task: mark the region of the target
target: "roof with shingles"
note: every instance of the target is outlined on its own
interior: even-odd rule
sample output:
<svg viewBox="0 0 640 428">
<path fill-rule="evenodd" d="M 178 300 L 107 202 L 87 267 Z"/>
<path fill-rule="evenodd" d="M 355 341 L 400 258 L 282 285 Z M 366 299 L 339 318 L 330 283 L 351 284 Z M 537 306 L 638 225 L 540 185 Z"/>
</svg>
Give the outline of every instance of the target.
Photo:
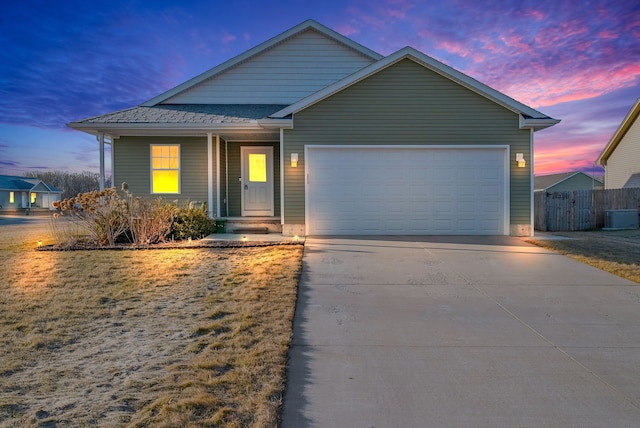
<svg viewBox="0 0 640 428">
<path fill-rule="evenodd" d="M 39 179 L 26 177 L 0 175 L 0 190 L 11 191 L 29 191 L 31 190 L 40 183 L 43 183 L 52 192 L 61 193 L 62 191 L 51 185 L 46 184 Z"/>
<path fill-rule="evenodd" d="M 283 108 L 287 105 L 239 104 L 189 104 L 177 105 L 162 104 L 154 106 L 139 106 L 86 119 L 76 122 L 82 124 L 111 124 L 126 123 L 141 124 L 145 123 L 180 124 L 213 124 L 236 123 L 250 123 L 267 117 L 271 114 Z"/>
<path fill-rule="evenodd" d="M 573 172 L 568 172 L 534 177 L 534 191 L 545 190 L 557 184 L 574 176 L 579 174 L 583 174 L 591 179 L 593 179 L 602 185 L 602 180 L 579 171 L 571 171 Z"/>
</svg>

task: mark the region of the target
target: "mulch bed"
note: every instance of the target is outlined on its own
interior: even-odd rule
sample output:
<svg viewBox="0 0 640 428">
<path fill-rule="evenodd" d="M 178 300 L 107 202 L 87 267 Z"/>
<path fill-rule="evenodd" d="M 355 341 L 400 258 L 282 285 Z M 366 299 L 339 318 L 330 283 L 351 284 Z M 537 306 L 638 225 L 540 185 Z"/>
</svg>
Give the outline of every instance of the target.
<svg viewBox="0 0 640 428">
<path fill-rule="evenodd" d="M 189 243 L 186 241 L 174 241 L 149 245 L 117 244 L 114 246 L 99 246 L 93 243 L 78 243 L 72 246 L 64 247 L 53 245 L 48 245 L 36 248 L 37 251 L 74 251 L 97 250 L 107 250 L 112 251 L 125 250 L 156 250 L 179 249 L 221 248 L 240 248 L 261 247 L 287 245 L 304 245 L 304 241 L 283 241 L 279 242 L 269 241 L 209 241 L 205 242 L 199 241 L 193 241 Z"/>
</svg>

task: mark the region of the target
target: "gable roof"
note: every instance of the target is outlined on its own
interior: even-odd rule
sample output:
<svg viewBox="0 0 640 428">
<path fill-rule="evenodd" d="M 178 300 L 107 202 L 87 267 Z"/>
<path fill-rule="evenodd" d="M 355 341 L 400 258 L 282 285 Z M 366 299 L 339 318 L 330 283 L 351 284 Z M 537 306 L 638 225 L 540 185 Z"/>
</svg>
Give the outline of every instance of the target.
<svg viewBox="0 0 640 428">
<path fill-rule="evenodd" d="M 181 84 L 141 104 L 143 106 L 152 106 L 158 104 L 211 78 L 226 71 L 231 68 L 256 56 L 284 41 L 296 35 L 309 30 L 314 30 L 347 46 L 365 56 L 375 60 L 382 59 L 381 55 L 334 31 L 313 20 L 307 20 L 300 24 L 225 62 Z"/>
<path fill-rule="evenodd" d="M 62 191 L 51 185 L 46 184 L 42 180 L 35 178 L 0 175 L 0 190 L 9 191 L 32 191 L 39 190 L 43 186 L 51 192 L 56 193 L 62 193 Z"/>
<path fill-rule="evenodd" d="M 500 105 L 520 115 L 520 128 L 544 129 L 561 122 L 517 101 L 498 91 L 411 47 L 406 47 L 400 50 L 305 98 L 273 114 L 271 118 L 283 118 L 289 115 L 294 114 L 341 91 L 346 88 L 363 80 L 372 75 L 405 59 L 409 59 L 431 70 Z"/>
<path fill-rule="evenodd" d="M 541 176 L 534 176 L 534 191 L 541 191 L 546 190 L 561 183 L 574 177 L 579 175 L 583 175 L 590 179 L 594 180 L 600 184 L 603 184 L 602 180 L 598 178 L 584 173 L 580 171 L 574 171 Z"/>
<path fill-rule="evenodd" d="M 606 166 L 608 159 L 615 150 L 623 138 L 626 133 L 636 120 L 640 114 L 640 98 L 638 98 L 621 123 L 599 156 L 597 162 L 599 165 Z"/>
</svg>

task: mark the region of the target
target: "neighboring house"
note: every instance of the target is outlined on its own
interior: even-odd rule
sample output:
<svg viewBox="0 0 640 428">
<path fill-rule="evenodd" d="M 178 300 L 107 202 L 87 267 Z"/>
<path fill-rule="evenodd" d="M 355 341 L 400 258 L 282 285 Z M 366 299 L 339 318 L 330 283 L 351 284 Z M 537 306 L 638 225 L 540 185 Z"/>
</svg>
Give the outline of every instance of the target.
<svg viewBox="0 0 640 428">
<path fill-rule="evenodd" d="M 602 180 L 579 171 L 540 176 L 534 176 L 534 192 L 543 191 L 548 193 L 568 191 L 584 190 L 603 189 L 603 184 Z"/>
<path fill-rule="evenodd" d="M 640 121 L 636 119 L 640 116 L 640 97 L 628 113 L 598 158 L 597 162 L 605 168 L 604 184 L 606 189 L 629 188 L 640 187 Z"/>
<path fill-rule="evenodd" d="M 52 203 L 61 199 L 62 191 L 36 178 L 0 175 L 0 210 L 5 211 L 9 210 L 32 208 L 44 208 L 53 209 Z"/>
<path fill-rule="evenodd" d="M 451 234 L 528 235 L 532 234 L 532 161 L 534 132 L 559 122 L 408 46 L 385 57 L 321 25 L 311 19 L 186 82 L 138 106 L 68 124 L 72 128 L 96 135 L 100 142 L 101 168 L 104 172 L 104 143 L 112 145 L 113 183 L 126 182 L 135 196 L 160 196 L 170 199 L 206 201 L 212 215 L 237 223 L 252 220 L 275 221 L 284 235 L 357 235 L 362 234 L 417 235 Z"/>
</svg>

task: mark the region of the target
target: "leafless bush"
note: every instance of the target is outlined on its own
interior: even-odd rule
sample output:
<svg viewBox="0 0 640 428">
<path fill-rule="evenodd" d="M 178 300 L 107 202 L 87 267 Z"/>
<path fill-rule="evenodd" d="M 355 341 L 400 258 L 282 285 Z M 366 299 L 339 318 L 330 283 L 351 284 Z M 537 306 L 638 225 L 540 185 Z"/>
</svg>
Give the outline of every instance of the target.
<svg viewBox="0 0 640 428">
<path fill-rule="evenodd" d="M 129 228 L 133 242 L 137 245 L 147 245 L 165 241 L 168 235 L 177 212 L 177 207 L 160 198 L 155 200 L 139 198 L 134 198 L 129 192 L 127 196 L 129 212 Z"/>
<path fill-rule="evenodd" d="M 80 226 L 87 231 L 92 240 L 101 246 L 113 246 L 120 237 L 127 236 L 135 245 L 148 245 L 165 241 L 171 230 L 172 225 L 178 213 L 178 207 L 160 198 L 155 200 L 136 198 L 127 191 L 125 197 L 121 198 L 113 187 L 100 192 L 96 191 L 79 194 L 74 198 L 70 198 L 54 203 L 54 207 L 59 209 L 64 218 L 69 218 L 76 227 Z M 72 230 L 63 223 L 64 219 L 59 222 L 54 222 L 52 231 L 56 237 L 59 246 L 72 246 L 77 243 L 80 235 L 77 230 Z"/>
<path fill-rule="evenodd" d="M 59 209 L 63 215 L 67 215 L 70 219 L 83 225 L 88 231 L 91 238 L 100 246 L 114 246 L 117 238 L 129 229 L 128 203 L 120 198 L 113 187 L 100 192 L 96 191 L 79 194 L 74 198 L 70 198 L 54 203 L 54 207 Z"/>
</svg>

